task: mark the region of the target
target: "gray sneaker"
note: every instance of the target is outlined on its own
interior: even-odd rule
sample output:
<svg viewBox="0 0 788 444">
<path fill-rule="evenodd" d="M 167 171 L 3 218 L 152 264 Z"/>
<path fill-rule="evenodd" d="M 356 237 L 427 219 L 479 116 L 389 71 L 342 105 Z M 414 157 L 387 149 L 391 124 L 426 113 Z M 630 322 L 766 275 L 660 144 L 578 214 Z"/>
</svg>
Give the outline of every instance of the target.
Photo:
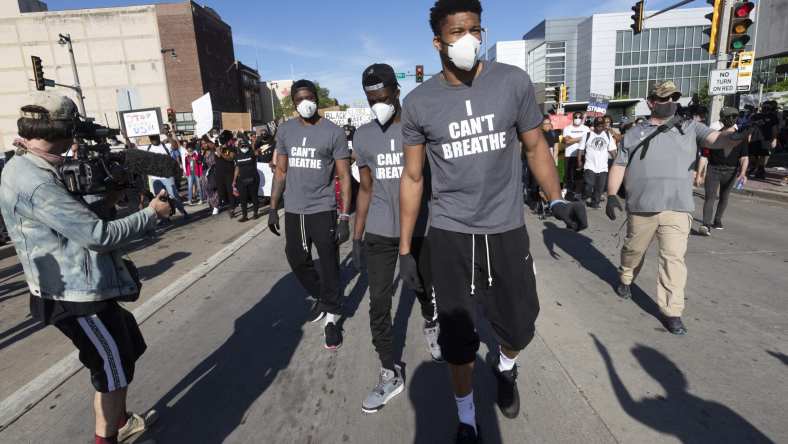
<svg viewBox="0 0 788 444">
<path fill-rule="evenodd" d="M 381 367 L 379 378 L 379 382 L 370 392 L 362 404 L 362 411 L 366 413 L 375 413 L 382 409 L 386 403 L 404 390 L 404 381 L 401 374 L 401 370 L 400 366 L 395 365 L 395 372 Z"/>
<path fill-rule="evenodd" d="M 439 329 L 439 324 L 437 320 L 425 321 L 424 328 L 424 335 L 427 343 L 428 349 L 434 362 L 443 362 L 442 353 L 440 346 L 438 343 Z"/>
</svg>

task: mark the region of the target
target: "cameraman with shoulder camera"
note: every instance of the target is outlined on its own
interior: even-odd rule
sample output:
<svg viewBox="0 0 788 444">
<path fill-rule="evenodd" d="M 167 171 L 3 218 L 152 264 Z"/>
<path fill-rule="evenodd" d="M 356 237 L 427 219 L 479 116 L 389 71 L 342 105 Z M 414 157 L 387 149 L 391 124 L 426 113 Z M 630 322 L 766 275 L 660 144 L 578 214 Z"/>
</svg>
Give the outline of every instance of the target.
<svg viewBox="0 0 788 444">
<path fill-rule="evenodd" d="M 58 168 L 65 162 L 62 155 L 70 148 L 78 119 L 77 108 L 71 99 L 48 91 L 34 94 L 28 105 L 22 107 L 18 127 L 17 154 L 4 168 L 0 190 L 0 206 L 30 290 L 31 315 L 45 324 L 55 325 L 79 349 L 79 359 L 89 370 L 95 391 L 95 443 L 119 443 L 144 430 L 153 417 L 126 413 L 127 388 L 134 376 L 135 362 L 145 351 L 146 345 L 134 316 L 119 305 L 118 301 L 132 301 L 139 297 L 140 287 L 134 266 L 122 258 L 120 248 L 155 226 L 157 219 L 169 216 L 170 208 L 164 190 L 143 210 L 118 220 L 105 220 L 98 216 L 114 206 L 117 193 L 111 192 L 102 200 L 89 205 L 80 197 L 68 192 Z"/>
<path fill-rule="evenodd" d="M 651 112 L 650 120 L 636 125 L 627 132 L 609 175 L 606 214 L 612 220 L 616 219 L 615 209 L 622 210 L 617 194 L 622 183 L 626 184 L 627 234 L 621 253 L 620 284 L 616 291 L 621 298 L 631 298 L 630 286 L 642 267 L 645 253 L 655 235 L 658 239 L 659 249 L 657 301 L 666 327 L 672 334 L 683 335 L 687 332 L 681 318 L 684 307 L 684 296 L 687 274 L 684 258 L 691 226 L 694 207 L 692 183 L 698 145 L 714 150 L 733 148 L 747 138 L 750 133 L 734 133 L 714 131 L 700 122 L 676 116 L 680 94 L 672 80 L 655 84 L 648 96 L 647 102 Z"/>
</svg>

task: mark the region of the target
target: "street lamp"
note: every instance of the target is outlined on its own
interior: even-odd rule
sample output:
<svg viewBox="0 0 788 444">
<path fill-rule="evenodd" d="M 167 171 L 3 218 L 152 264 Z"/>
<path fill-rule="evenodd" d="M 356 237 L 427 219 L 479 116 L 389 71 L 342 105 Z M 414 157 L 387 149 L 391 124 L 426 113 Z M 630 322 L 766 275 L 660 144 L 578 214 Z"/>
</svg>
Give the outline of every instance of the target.
<svg viewBox="0 0 788 444">
<path fill-rule="evenodd" d="M 78 103 L 80 108 L 80 112 L 84 117 L 86 114 L 83 95 L 78 75 L 71 38 L 69 33 L 65 34 L 59 34 L 58 44 L 62 46 L 67 46 L 69 52 L 75 84 L 73 88 L 77 93 Z"/>
</svg>

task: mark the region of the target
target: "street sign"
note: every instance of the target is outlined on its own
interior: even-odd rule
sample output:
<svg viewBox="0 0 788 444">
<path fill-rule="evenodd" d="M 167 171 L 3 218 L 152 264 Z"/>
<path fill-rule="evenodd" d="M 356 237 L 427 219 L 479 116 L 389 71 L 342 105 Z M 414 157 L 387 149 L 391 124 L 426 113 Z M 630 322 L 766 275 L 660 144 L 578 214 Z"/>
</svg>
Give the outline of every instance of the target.
<svg viewBox="0 0 788 444">
<path fill-rule="evenodd" d="M 397 72 L 396 74 L 396 78 L 399 79 L 405 79 L 406 77 L 406 73 L 402 72 Z"/>
<path fill-rule="evenodd" d="M 737 90 L 737 84 L 738 80 L 737 69 L 724 69 L 720 70 L 713 70 L 710 72 L 709 85 L 709 90 L 708 94 L 711 96 L 736 94 Z"/>
<path fill-rule="evenodd" d="M 731 68 L 738 68 L 738 81 L 737 83 L 739 92 L 748 92 L 751 88 L 754 59 L 754 51 L 743 51 L 738 53 Z"/>
</svg>

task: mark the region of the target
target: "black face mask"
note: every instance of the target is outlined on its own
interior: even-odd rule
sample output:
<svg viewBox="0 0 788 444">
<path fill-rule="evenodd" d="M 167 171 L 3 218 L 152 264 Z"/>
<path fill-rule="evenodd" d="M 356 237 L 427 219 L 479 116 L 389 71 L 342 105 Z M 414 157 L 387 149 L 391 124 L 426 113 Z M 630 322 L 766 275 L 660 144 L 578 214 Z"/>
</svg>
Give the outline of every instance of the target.
<svg viewBox="0 0 788 444">
<path fill-rule="evenodd" d="M 734 126 L 735 122 L 735 118 L 731 117 L 726 117 L 721 119 L 721 122 L 724 127 L 727 128 Z"/>
<path fill-rule="evenodd" d="M 654 103 L 653 107 L 651 111 L 651 116 L 657 118 L 664 119 L 672 117 L 676 112 L 679 105 L 675 102 L 669 101 L 671 102 L 659 103 Z"/>
</svg>

